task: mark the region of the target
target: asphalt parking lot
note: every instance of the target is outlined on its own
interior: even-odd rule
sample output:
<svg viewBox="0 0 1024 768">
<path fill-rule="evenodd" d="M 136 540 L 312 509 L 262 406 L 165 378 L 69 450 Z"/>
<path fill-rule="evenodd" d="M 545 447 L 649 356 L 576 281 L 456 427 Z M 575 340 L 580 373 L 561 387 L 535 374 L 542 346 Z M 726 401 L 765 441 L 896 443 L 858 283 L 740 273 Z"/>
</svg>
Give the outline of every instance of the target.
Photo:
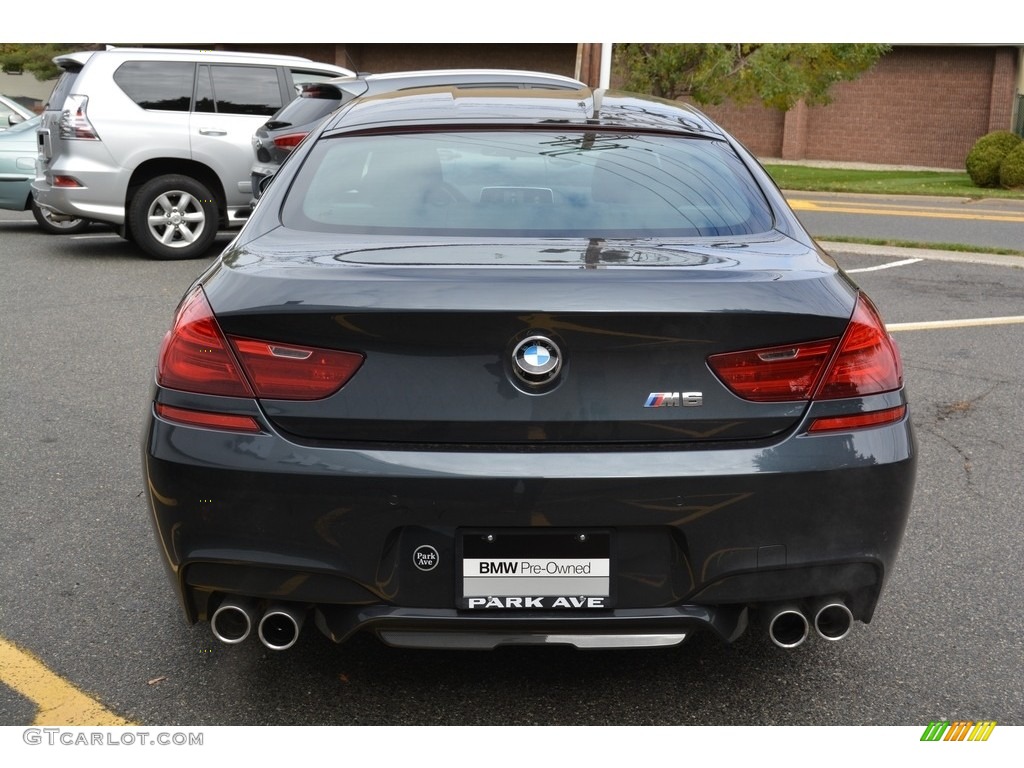
<svg viewBox="0 0 1024 768">
<path fill-rule="evenodd" d="M 1024 608 L 1019 559 L 1024 548 L 1020 457 L 1024 452 L 1019 405 L 1024 397 L 1024 268 L 920 258 L 913 253 L 853 249 L 837 258 L 875 300 L 903 351 L 920 454 L 918 488 L 903 549 L 874 620 L 839 643 L 812 642 L 787 653 L 753 630 L 730 647 L 700 636 L 673 650 L 582 652 L 556 648 L 504 649 L 490 653 L 398 651 L 363 637 L 339 649 L 309 627 L 293 650 L 275 655 L 255 642 L 229 648 L 214 641 L 206 625 L 186 627 L 160 566 L 142 494 L 140 442 L 156 350 L 183 291 L 211 260 L 155 263 L 100 228 L 80 238 L 39 235 L 30 216 L 0 211 L 0 538 L 5 544 L 0 560 L 0 640 L 25 653 L 108 715 L 139 724 L 185 725 L 910 725 L 924 728 L 932 719 L 994 720 L 1003 725 L 1024 725 L 1024 638 L 1016 623 Z M 25 726 L 39 721 L 47 707 L 40 685 L 17 686 L 0 670 L 0 724 Z"/>
</svg>

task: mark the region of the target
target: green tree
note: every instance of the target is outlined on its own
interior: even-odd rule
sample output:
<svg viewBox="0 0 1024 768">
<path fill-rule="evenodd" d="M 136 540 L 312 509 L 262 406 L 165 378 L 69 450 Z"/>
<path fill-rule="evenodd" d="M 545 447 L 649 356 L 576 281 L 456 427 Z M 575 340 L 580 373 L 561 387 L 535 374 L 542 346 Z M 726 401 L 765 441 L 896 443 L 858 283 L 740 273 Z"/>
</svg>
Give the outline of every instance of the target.
<svg viewBox="0 0 1024 768">
<path fill-rule="evenodd" d="M 96 49 L 100 47 L 95 44 L 67 43 L 27 44 L 21 43 L 0 43 L 0 69 L 6 71 L 31 72 L 38 80 L 46 80 L 58 77 L 61 71 L 52 61 L 53 57 L 68 52 Z"/>
<path fill-rule="evenodd" d="M 787 110 L 802 99 L 809 105 L 828 104 L 833 84 L 855 79 L 868 70 L 891 48 L 886 44 L 735 44 L 715 43 L 693 44 L 653 44 L 631 43 L 615 45 L 615 63 L 626 89 L 671 99 L 688 99 L 700 104 L 719 104 L 728 99 L 741 103 L 757 100 L 766 106 Z"/>
</svg>

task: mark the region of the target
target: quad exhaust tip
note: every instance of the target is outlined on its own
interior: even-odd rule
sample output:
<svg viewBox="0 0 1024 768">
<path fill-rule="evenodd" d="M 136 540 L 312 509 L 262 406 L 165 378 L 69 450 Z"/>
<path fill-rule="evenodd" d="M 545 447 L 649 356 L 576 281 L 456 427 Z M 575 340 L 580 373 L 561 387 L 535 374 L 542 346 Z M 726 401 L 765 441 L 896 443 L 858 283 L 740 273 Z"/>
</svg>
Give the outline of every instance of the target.
<svg viewBox="0 0 1024 768">
<path fill-rule="evenodd" d="M 259 622 L 258 631 L 259 638 L 268 649 L 281 651 L 291 648 L 297 641 L 305 619 L 305 611 L 288 604 L 279 604 L 270 607 Z"/>
<path fill-rule="evenodd" d="M 771 616 L 768 625 L 768 635 L 779 648 L 790 649 L 800 646 L 808 637 L 810 627 L 807 618 L 799 609 L 792 607 L 785 607 L 776 610 Z"/>
<path fill-rule="evenodd" d="M 826 640 L 835 641 L 843 639 L 849 632 L 853 623 L 853 615 L 849 608 L 840 601 L 832 601 L 824 604 L 816 611 L 814 618 L 814 626 L 819 636 Z"/>
<path fill-rule="evenodd" d="M 255 623 L 255 610 L 252 601 L 243 599 L 228 598 L 223 601 L 211 617 L 211 630 L 217 639 L 227 644 L 239 644 L 248 638 Z"/>
</svg>

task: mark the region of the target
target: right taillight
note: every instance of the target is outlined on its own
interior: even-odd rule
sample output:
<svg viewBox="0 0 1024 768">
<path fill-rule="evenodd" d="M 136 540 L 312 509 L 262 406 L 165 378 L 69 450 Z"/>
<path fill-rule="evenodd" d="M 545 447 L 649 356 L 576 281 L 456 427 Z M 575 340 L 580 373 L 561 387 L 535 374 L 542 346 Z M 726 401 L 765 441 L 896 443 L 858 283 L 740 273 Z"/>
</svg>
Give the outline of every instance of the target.
<svg viewBox="0 0 1024 768">
<path fill-rule="evenodd" d="M 806 400 L 810 398 L 826 364 L 832 357 L 838 340 L 833 338 L 818 341 L 720 354 L 708 357 L 708 364 L 721 381 L 735 394 L 741 398 L 756 402 L 778 402 Z"/>
<path fill-rule="evenodd" d="M 899 389 L 902 384 L 902 365 L 898 351 L 872 302 L 865 295 L 861 294 L 835 357 L 821 383 L 813 395 L 813 399 L 838 399 L 882 393 Z"/>
<path fill-rule="evenodd" d="M 898 350 L 873 304 L 864 294 L 860 294 L 847 328 L 842 337 L 802 343 L 713 355 L 708 358 L 708 366 L 737 397 L 756 402 L 775 402 L 809 400 L 831 400 L 860 397 L 893 391 L 902 387 L 902 364 Z M 902 406 L 877 412 L 865 412 L 815 421 L 811 428 L 812 432 L 873 426 L 902 419 L 906 409 Z"/>
</svg>

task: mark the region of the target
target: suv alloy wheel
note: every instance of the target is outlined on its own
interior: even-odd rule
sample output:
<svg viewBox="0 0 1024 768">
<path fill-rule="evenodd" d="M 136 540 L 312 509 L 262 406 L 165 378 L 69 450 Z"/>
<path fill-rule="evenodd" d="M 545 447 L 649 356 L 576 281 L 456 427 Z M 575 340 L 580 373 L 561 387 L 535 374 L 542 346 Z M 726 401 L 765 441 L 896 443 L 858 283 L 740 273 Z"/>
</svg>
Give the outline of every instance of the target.
<svg viewBox="0 0 1024 768">
<path fill-rule="evenodd" d="M 166 175 L 154 178 L 141 187 L 132 198 L 128 219 L 129 229 L 136 243 L 152 258 L 164 260 L 190 259 L 202 256 L 211 246 L 218 230 L 218 209 L 212 194 L 205 185 L 190 177 L 179 175 Z"/>
</svg>

